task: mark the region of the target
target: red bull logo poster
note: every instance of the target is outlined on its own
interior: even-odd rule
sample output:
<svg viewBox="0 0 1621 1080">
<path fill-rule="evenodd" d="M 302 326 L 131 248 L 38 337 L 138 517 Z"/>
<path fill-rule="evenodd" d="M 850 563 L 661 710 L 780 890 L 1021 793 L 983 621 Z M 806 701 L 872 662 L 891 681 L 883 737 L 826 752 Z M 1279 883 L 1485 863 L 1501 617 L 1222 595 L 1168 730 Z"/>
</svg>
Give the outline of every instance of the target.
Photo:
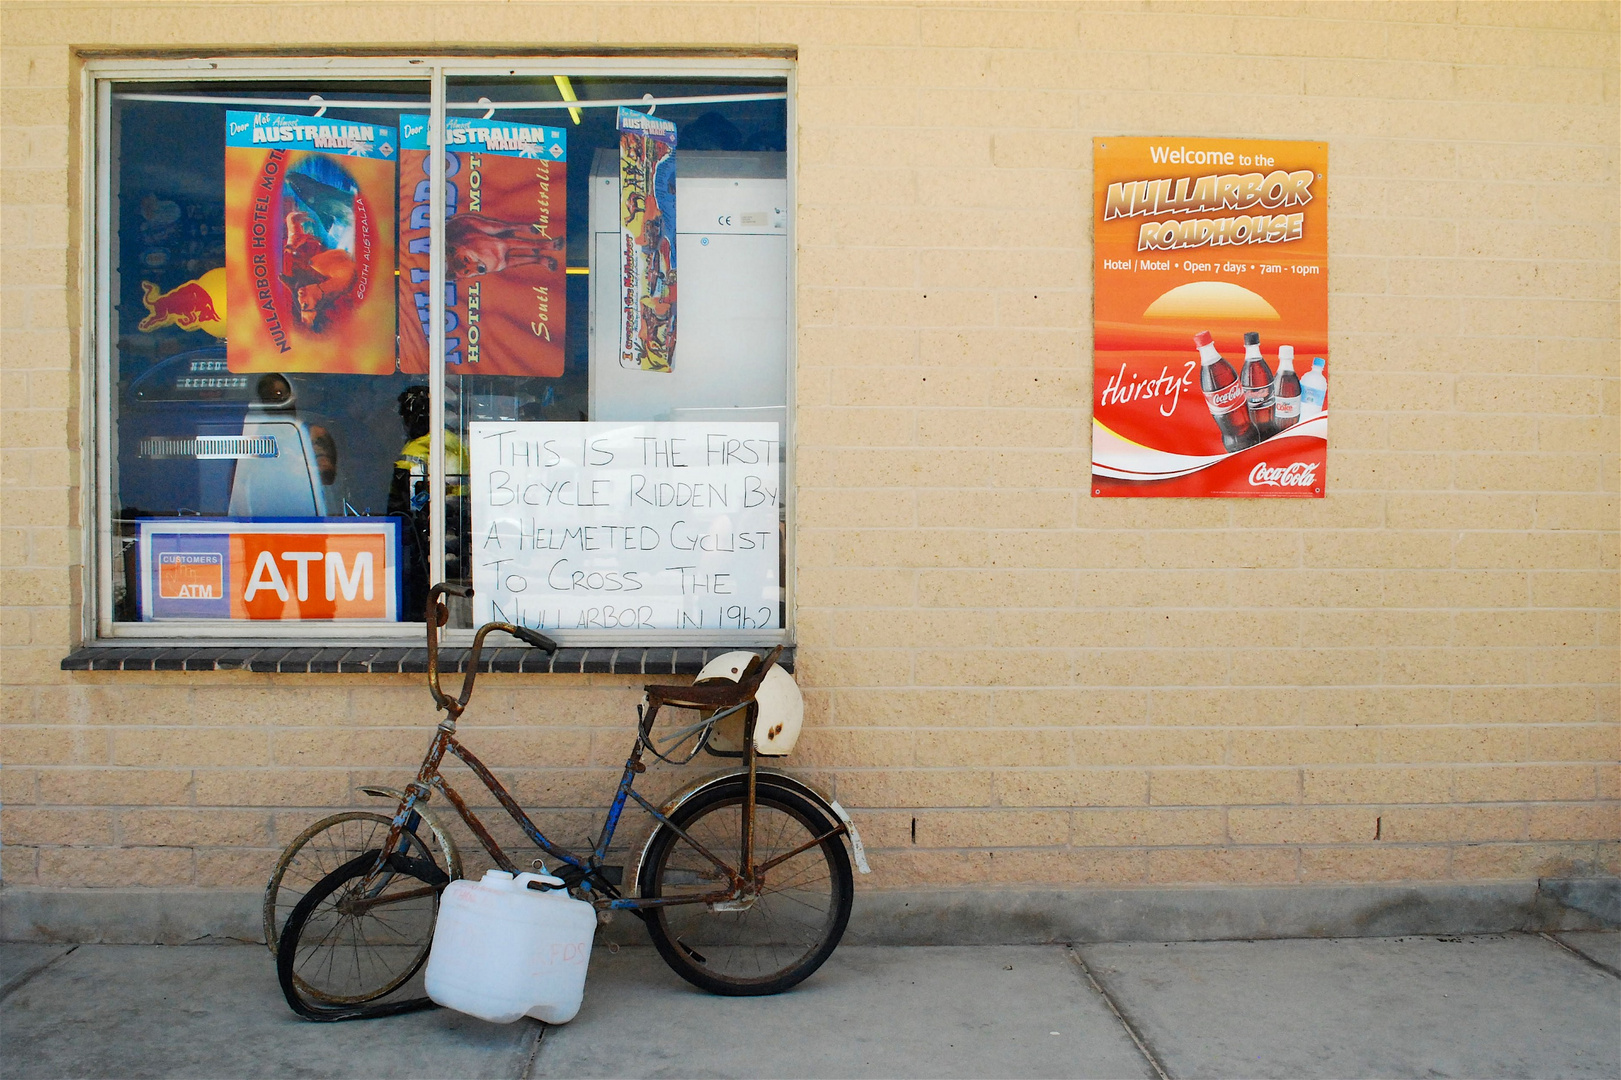
<svg viewBox="0 0 1621 1080">
<path fill-rule="evenodd" d="M 140 332 L 150 333 L 172 325 L 187 331 L 202 331 L 219 340 L 226 335 L 226 301 L 227 277 L 225 268 L 219 267 L 167 291 L 150 282 L 142 281 L 142 303 L 147 313 L 136 326 Z"/>
<path fill-rule="evenodd" d="M 446 122 L 446 239 L 445 358 L 450 373 L 557 377 L 563 374 L 566 302 L 567 190 L 566 132 L 559 128 L 453 116 Z M 400 273 L 398 277 L 400 371 L 417 375 L 428 372 L 430 197 L 428 117 L 403 115 L 399 182 Z"/>
<path fill-rule="evenodd" d="M 139 584 L 142 621 L 180 619 L 242 620 L 397 621 L 400 601 L 399 520 L 392 518 L 342 518 L 275 521 L 146 519 L 139 522 Z"/>
<path fill-rule="evenodd" d="M 1094 139 L 1094 390 L 1091 487 L 1093 496 L 1321 498 L 1326 491 L 1327 391 L 1327 147 L 1324 143 L 1192 138 L 1111 137 Z"/>
<path fill-rule="evenodd" d="M 671 372 L 676 332 L 676 124 L 622 107 L 618 111 L 617 127 L 621 134 L 620 172 L 621 184 L 621 303 L 620 364 L 624 367 L 663 372 Z"/>
<path fill-rule="evenodd" d="M 235 111 L 226 113 L 226 274 L 231 306 L 227 321 L 227 359 L 231 372 L 288 371 L 391 375 L 395 369 L 395 195 L 397 144 L 395 129 L 372 124 L 293 115 Z"/>
</svg>

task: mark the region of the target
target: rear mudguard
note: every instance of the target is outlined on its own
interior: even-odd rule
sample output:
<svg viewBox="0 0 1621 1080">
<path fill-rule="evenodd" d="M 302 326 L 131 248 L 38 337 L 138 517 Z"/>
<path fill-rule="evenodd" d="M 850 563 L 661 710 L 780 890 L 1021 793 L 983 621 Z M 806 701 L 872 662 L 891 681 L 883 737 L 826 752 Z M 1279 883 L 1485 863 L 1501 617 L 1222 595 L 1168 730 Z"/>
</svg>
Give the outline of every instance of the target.
<svg viewBox="0 0 1621 1080">
<path fill-rule="evenodd" d="M 850 843 L 852 858 L 860 873 L 869 874 L 870 870 L 859 833 L 849 814 L 840 804 L 800 778 L 772 768 L 757 768 L 756 773 L 760 783 L 770 783 L 787 789 L 805 798 L 845 826 Z M 681 805 L 718 785 L 737 780 L 746 780 L 747 773 L 742 770 L 729 770 L 697 780 L 677 792 L 659 808 L 664 817 L 671 817 Z M 640 889 L 640 872 L 659 827 L 656 822 L 654 827 L 638 848 L 623 880 L 628 888 Z"/>
<path fill-rule="evenodd" d="M 452 834 L 444 827 L 434 814 L 423 805 L 426 799 L 417 801 L 414 809 L 435 837 L 449 864 L 444 870 L 452 881 L 463 877 L 461 856 Z M 402 790 L 380 786 L 364 786 L 359 789 L 368 795 L 395 800 L 397 804 L 403 802 L 406 796 Z"/>
</svg>

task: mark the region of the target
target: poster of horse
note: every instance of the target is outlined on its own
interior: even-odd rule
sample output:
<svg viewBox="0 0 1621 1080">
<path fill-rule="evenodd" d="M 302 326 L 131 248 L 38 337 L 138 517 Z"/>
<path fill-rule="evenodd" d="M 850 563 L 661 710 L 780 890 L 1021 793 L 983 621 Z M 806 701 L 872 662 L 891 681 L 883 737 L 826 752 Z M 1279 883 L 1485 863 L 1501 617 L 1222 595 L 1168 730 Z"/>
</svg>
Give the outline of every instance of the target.
<svg viewBox="0 0 1621 1080">
<path fill-rule="evenodd" d="M 566 132 L 560 128 L 490 119 L 450 117 L 446 125 L 446 224 L 445 360 L 447 373 L 555 377 L 563 374 L 566 313 L 567 186 Z M 428 117 L 403 115 L 399 193 L 401 249 L 399 362 L 402 373 L 424 374 L 428 371 L 430 197 Z"/>
</svg>

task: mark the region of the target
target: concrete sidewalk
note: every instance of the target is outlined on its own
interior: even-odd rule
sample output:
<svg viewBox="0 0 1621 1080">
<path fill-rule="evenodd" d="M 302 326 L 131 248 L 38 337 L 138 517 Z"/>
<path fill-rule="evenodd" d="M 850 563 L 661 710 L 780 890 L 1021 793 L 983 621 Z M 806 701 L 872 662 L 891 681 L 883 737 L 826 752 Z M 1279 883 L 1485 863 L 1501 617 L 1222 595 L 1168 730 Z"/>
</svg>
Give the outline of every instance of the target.
<svg viewBox="0 0 1621 1080">
<path fill-rule="evenodd" d="M 1621 934 L 1573 933 L 1549 937 L 1536 935 L 1062 946 L 842 947 L 821 971 L 794 991 L 776 998 L 728 999 L 705 995 L 676 978 L 648 948 L 596 949 L 583 1010 L 572 1024 L 551 1029 L 530 1020 L 499 1027 L 442 1010 L 381 1020 L 329 1025 L 300 1022 L 279 998 L 270 954 L 261 946 L 0 945 L 0 1069 L 7 1078 L 124 1077 L 1232 1077 L 1621 1077 Z"/>
</svg>

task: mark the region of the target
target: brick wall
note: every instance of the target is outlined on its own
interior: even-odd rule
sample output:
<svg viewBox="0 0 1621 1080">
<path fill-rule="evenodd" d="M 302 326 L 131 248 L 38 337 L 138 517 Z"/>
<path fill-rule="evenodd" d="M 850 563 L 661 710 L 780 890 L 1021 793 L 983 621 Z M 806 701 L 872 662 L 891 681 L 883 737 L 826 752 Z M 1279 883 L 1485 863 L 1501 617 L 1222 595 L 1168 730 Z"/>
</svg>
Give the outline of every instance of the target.
<svg viewBox="0 0 1621 1080">
<path fill-rule="evenodd" d="M 0 259 L 3 701 L 4 880 L 9 884 L 257 886 L 289 836 L 370 779 L 401 780 L 424 746 L 432 710 L 411 677 L 62 673 L 56 663 L 74 642 L 83 577 L 77 226 L 80 158 L 75 47 L 399 45 L 512 43 L 793 45 L 799 47 L 798 641 L 810 723 L 795 760 L 854 808 L 875 852 L 870 884 L 1296 882 L 1498 878 L 1621 870 L 1618 694 L 1617 4 L 588 5 L 584 4 L 6 4 L 0 9 L 4 259 Z M 1330 144 L 1330 313 L 1335 383 L 1328 498 L 1313 502 L 1092 500 L 1086 494 L 1090 397 L 1090 139 L 1097 134 L 1163 134 L 1325 139 Z M 562 839 L 583 835 L 629 741 L 632 681 L 610 677 L 494 678 L 476 702 L 468 737 L 531 804 L 563 810 Z"/>
</svg>

